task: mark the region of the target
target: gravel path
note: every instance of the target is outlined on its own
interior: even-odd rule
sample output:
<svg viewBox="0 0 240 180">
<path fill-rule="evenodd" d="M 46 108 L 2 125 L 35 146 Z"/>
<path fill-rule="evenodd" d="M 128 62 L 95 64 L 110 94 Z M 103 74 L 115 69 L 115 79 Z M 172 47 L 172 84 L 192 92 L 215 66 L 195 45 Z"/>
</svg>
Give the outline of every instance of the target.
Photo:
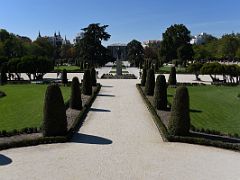
<svg viewBox="0 0 240 180">
<path fill-rule="evenodd" d="M 240 178 L 240 153 L 216 148 L 185 144 L 177 143 L 167 143 L 163 142 L 155 125 L 135 86 L 139 80 L 101 80 L 103 86 L 87 117 L 85 122 L 79 133 L 74 136 L 72 142 L 63 144 L 41 145 L 33 147 L 20 148 L 0 151 L 0 180 L 17 179 L 37 179 L 64 180 L 68 179 L 75 180 L 83 179 L 102 180 L 109 179 L 120 180 L 127 179 L 131 180 L 140 179 L 161 179 L 168 180 L 177 179 L 182 180 L 211 179 L 235 180 Z"/>
</svg>

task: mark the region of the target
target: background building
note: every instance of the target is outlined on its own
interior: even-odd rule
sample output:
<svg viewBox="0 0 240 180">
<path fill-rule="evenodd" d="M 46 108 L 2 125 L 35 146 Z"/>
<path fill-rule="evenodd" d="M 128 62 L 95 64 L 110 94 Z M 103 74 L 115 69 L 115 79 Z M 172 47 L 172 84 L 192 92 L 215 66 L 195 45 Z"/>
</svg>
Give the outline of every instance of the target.
<svg viewBox="0 0 240 180">
<path fill-rule="evenodd" d="M 110 50 L 112 56 L 116 59 L 117 59 L 118 55 L 118 51 L 122 52 L 119 54 L 121 55 L 120 60 L 125 61 L 127 60 L 127 46 L 126 44 L 118 43 L 114 43 L 116 44 L 112 44 L 106 47 Z"/>
</svg>

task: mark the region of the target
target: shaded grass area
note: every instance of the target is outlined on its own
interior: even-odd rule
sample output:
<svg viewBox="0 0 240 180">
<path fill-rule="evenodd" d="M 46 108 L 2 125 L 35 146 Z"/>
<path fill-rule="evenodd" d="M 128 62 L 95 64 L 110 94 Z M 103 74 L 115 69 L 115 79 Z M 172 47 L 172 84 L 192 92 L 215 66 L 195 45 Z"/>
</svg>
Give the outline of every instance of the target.
<svg viewBox="0 0 240 180">
<path fill-rule="evenodd" d="M 80 71 L 80 67 L 76 66 L 55 66 L 54 69 L 55 71 L 59 70 L 57 71 L 63 71 L 61 70 L 66 69 L 68 71 Z"/>
<path fill-rule="evenodd" d="M 10 85 L 0 86 L 0 91 L 4 91 L 7 96 L 0 99 L 0 130 L 4 130 L 9 131 L 15 129 L 19 130 L 26 127 L 40 127 L 42 122 L 44 98 L 47 85 L 34 85 L 28 84 L 30 85 Z M 61 87 L 62 92 L 65 102 L 70 98 L 70 87 Z"/>
<path fill-rule="evenodd" d="M 240 134 L 240 100 L 237 96 L 239 92 L 239 87 L 209 86 L 191 86 L 188 87 L 190 98 L 190 108 L 191 124 L 195 126 L 196 128 L 201 129 L 201 128 L 219 131 L 227 134 L 229 133 L 233 134 L 236 133 Z M 176 88 L 168 88 L 168 99 L 171 103 L 175 92 Z"/>
</svg>

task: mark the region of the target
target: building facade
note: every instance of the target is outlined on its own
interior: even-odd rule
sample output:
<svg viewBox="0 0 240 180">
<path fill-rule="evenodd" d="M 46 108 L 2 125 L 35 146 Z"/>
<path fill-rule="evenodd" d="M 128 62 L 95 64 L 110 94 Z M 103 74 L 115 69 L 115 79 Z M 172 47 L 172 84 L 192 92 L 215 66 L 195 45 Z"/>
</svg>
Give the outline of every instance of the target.
<svg viewBox="0 0 240 180">
<path fill-rule="evenodd" d="M 115 43 L 117 44 L 112 44 L 106 47 L 108 48 L 111 53 L 112 56 L 116 59 L 118 59 L 118 56 L 121 61 L 126 61 L 127 59 L 127 45 L 125 44 L 119 43 Z"/>
<path fill-rule="evenodd" d="M 66 39 L 66 37 L 65 35 L 65 39 L 63 39 L 59 31 L 58 35 L 57 33 L 56 35 L 56 31 L 53 36 L 47 36 L 43 37 L 44 38 L 48 39 L 48 40 L 52 46 L 57 46 L 59 47 L 63 45 L 70 44 L 70 41 Z M 38 38 L 42 38 L 41 33 L 40 35 L 40 31 L 38 37 Z"/>
</svg>

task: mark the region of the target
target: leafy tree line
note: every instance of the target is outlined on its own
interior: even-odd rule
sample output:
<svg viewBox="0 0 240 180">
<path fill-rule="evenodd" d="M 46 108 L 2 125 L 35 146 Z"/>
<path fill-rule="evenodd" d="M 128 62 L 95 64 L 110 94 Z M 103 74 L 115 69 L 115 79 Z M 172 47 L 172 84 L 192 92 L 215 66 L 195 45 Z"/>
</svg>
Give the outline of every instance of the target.
<svg viewBox="0 0 240 180">
<path fill-rule="evenodd" d="M 200 45 L 194 45 L 193 47 L 195 55 L 194 54 L 194 59 L 199 61 L 202 60 L 219 60 L 234 61 L 238 61 L 240 58 L 240 35 L 238 32 L 237 34 L 233 33 L 231 34 L 226 34 L 222 36 L 222 37 L 218 39 L 218 38 L 212 36 L 212 38 L 208 39 L 204 44 Z"/>
<path fill-rule="evenodd" d="M 201 80 L 198 78 L 199 74 L 205 74 L 210 76 L 213 82 L 220 82 L 220 81 L 217 77 L 217 75 L 222 75 L 223 77 L 222 83 L 235 83 L 239 84 L 240 80 L 240 66 L 239 66 L 235 64 L 228 65 L 224 64 L 221 64 L 217 62 L 211 63 L 202 63 L 196 62 L 198 63 L 194 63 L 188 66 L 188 71 L 193 73 L 196 75 L 196 79 L 199 80 Z"/>
</svg>

